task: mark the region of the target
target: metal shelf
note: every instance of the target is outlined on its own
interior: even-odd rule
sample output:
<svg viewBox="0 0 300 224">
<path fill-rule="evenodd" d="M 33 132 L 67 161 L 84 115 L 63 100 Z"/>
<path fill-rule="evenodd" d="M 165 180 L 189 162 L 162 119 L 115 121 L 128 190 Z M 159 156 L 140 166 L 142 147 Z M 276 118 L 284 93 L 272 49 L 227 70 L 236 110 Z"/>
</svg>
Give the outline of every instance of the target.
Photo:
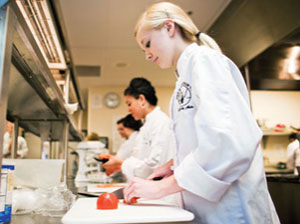
<svg viewBox="0 0 300 224">
<path fill-rule="evenodd" d="M 49 138 L 53 141 L 61 140 L 64 127 L 63 122 L 69 122 L 69 129 L 68 140 L 73 141 L 80 141 L 83 137 L 75 121 L 72 116 L 68 111 L 65 105 L 64 97 L 55 80 L 44 59 L 36 42 L 15 2 L 11 0 L 10 4 L 17 19 L 13 36 L 12 58 L 10 67 L 7 110 L 7 118 L 12 121 L 18 118 L 18 124 L 27 131 L 31 132 L 36 135 L 40 136 L 41 131 L 40 124 L 45 122 L 50 128 L 50 133 Z M 77 93 L 77 84 L 73 83 Z M 79 105 L 83 105 L 79 98 Z"/>
<path fill-rule="evenodd" d="M 266 136 L 278 136 L 285 135 L 289 135 L 293 132 L 290 130 L 286 130 L 278 132 L 276 132 L 272 129 L 268 129 L 270 130 L 263 130 L 263 135 Z"/>
<path fill-rule="evenodd" d="M 65 181 L 66 181 L 68 166 L 68 141 L 81 141 L 83 136 L 67 107 L 69 96 L 65 99 L 50 70 L 35 39 L 26 22 L 15 1 L 2 0 L 0 3 L 0 174 L 3 155 L 3 137 L 5 130 L 5 119 L 15 122 L 14 132 L 14 136 L 17 136 L 19 126 L 32 133 L 41 137 L 41 141 L 59 141 L 60 148 L 64 150 L 65 167 L 64 172 Z M 80 109 L 84 108 L 78 85 L 73 70 L 72 63 L 67 65 L 67 85 L 70 86 L 70 80 L 75 91 Z M 13 155 L 16 155 L 17 138 L 13 138 Z"/>
</svg>

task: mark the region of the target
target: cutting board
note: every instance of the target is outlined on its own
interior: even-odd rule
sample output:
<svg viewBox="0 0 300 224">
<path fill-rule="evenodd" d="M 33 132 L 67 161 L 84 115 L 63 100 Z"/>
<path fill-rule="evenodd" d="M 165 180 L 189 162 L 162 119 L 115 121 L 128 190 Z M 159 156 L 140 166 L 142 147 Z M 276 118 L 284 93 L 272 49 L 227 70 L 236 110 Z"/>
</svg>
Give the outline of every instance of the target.
<svg viewBox="0 0 300 224">
<path fill-rule="evenodd" d="M 62 223 L 67 224 L 89 224 L 112 223 L 141 223 L 176 222 L 180 222 L 189 221 L 193 220 L 194 216 L 191 212 L 185 210 L 171 205 L 166 204 L 166 202 L 158 200 L 154 200 L 140 199 L 138 204 L 134 205 L 127 205 L 120 202 L 118 209 L 112 210 L 100 210 L 96 209 L 96 204 L 97 198 L 79 198 L 72 207 L 65 215 L 62 219 Z"/>
</svg>

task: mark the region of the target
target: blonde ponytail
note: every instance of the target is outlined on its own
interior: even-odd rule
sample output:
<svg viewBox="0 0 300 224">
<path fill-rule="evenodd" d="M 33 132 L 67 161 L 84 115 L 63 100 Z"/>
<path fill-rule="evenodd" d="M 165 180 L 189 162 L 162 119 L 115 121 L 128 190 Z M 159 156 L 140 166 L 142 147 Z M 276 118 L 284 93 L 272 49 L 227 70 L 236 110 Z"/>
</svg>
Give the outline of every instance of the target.
<svg viewBox="0 0 300 224">
<path fill-rule="evenodd" d="M 166 20 L 173 20 L 178 27 L 180 31 L 181 35 L 183 39 L 189 42 L 196 42 L 200 45 L 205 45 L 220 52 L 221 50 L 217 43 L 208 35 L 203 33 L 199 33 L 198 29 L 189 16 L 178 6 L 172 3 L 168 2 L 159 2 L 161 3 L 156 3 L 152 5 L 142 14 L 137 23 L 134 30 L 135 37 L 137 33 L 141 28 L 146 29 L 160 29 Z"/>
<path fill-rule="evenodd" d="M 199 32 L 198 39 L 198 44 L 200 45 L 204 45 L 216 50 L 220 52 L 222 52 L 219 46 L 213 38 L 206 34 L 201 32 L 200 34 Z"/>
</svg>

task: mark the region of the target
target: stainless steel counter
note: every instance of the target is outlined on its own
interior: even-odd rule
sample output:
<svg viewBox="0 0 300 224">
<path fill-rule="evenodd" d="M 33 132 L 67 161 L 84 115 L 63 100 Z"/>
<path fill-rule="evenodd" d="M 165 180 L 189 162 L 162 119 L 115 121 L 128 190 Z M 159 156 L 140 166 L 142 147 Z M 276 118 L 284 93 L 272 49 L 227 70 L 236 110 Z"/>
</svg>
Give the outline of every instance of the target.
<svg viewBox="0 0 300 224">
<path fill-rule="evenodd" d="M 61 224 L 61 218 L 47 217 L 40 215 L 34 215 L 30 214 L 32 215 L 13 215 L 10 224 Z M 189 224 L 189 222 L 181 222 L 171 223 L 167 223 L 163 222 L 165 223 L 154 223 L 157 224 Z M 152 223 L 147 223 L 150 224 Z"/>
<path fill-rule="evenodd" d="M 63 218 L 61 217 L 57 217 L 43 216 L 39 214 L 25 214 L 21 215 L 12 215 L 12 219 L 10 223 L 11 224 L 62 224 L 61 219 Z M 85 197 L 82 195 L 76 193 L 78 192 L 82 192 L 86 191 L 86 188 L 84 183 L 82 183 L 80 187 L 76 186 L 74 182 L 74 179 L 68 179 L 67 184 L 68 188 L 78 197 L 76 198 Z M 175 223 L 167 223 L 170 224 L 188 224 L 191 222 L 177 222 Z M 154 223 L 157 224 L 167 224 L 165 223 Z"/>
<path fill-rule="evenodd" d="M 25 214 L 23 215 L 13 215 L 10 223 L 13 224 L 61 224 L 61 217 L 51 217 L 39 215 L 29 214 Z"/>
<path fill-rule="evenodd" d="M 299 177 L 298 175 L 294 175 L 294 171 L 289 169 L 279 169 L 274 166 L 268 166 L 270 167 L 265 167 L 266 177 L 268 182 L 286 182 L 291 183 L 300 184 Z"/>
</svg>

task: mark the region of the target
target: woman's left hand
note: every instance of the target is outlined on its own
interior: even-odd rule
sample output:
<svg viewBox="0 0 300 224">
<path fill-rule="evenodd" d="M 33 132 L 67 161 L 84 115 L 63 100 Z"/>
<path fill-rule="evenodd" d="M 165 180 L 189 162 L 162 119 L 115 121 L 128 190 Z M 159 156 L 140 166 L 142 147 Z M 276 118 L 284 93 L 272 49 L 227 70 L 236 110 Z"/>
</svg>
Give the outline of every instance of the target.
<svg viewBox="0 0 300 224">
<path fill-rule="evenodd" d="M 175 179 L 174 175 L 171 175 L 171 176 L 163 179 L 159 181 L 147 180 L 136 177 L 124 188 L 124 197 L 125 201 L 130 202 L 133 197 L 141 198 L 158 199 L 167 195 L 175 193 L 184 190 L 177 183 L 176 179 Z"/>
<path fill-rule="evenodd" d="M 141 197 L 146 198 L 157 199 L 163 196 L 160 191 L 161 187 L 161 181 L 157 181 L 141 179 L 142 178 L 135 177 L 124 189 L 124 199 L 125 201 L 130 202 L 133 197 L 137 197 L 139 198 Z"/>
</svg>

